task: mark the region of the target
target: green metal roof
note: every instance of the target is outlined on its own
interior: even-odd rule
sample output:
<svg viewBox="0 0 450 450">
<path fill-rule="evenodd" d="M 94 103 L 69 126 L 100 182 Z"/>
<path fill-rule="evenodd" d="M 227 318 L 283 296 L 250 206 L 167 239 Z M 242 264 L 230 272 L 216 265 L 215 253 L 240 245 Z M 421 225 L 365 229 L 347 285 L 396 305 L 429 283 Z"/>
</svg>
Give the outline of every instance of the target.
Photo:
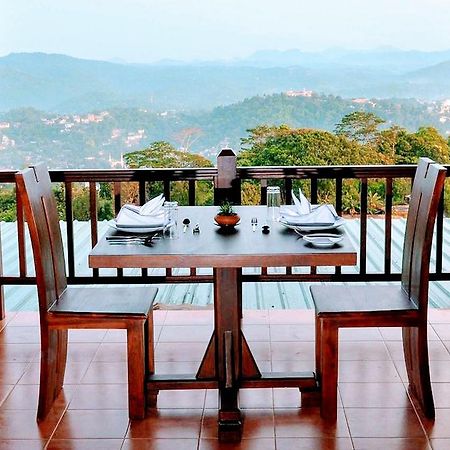
<svg viewBox="0 0 450 450">
<path fill-rule="evenodd" d="M 244 308 L 253 309 L 305 309 L 313 307 L 309 292 L 309 283 L 293 282 L 267 282 L 263 283 L 243 283 L 243 300 Z M 213 303 L 212 284 L 172 284 L 170 285 L 159 285 L 158 303 L 178 305 L 183 304 L 205 306 Z M 371 217 L 368 221 L 367 272 L 372 273 L 382 272 L 384 265 L 384 220 Z M 3 266 L 5 275 L 18 275 L 18 256 L 16 223 L 1 222 Z M 74 221 L 76 275 L 92 275 L 86 263 L 91 243 L 89 222 Z M 6 310 L 37 310 L 36 290 L 35 286 L 5 286 Z M 400 272 L 405 219 L 394 219 L 392 231 L 392 273 Z M 430 306 L 438 308 L 450 308 L 450 282 L 430 282 Z M 443 271 L 450 271 L 450 254 L 449 250 L 450 238 L 450 219 L 444 219 L 444 232 Z M 347 220 L 345 227 L 354 247 L 359 249 L 359 219 Z M 33 263 L 30 243 L 27 238 L 27 265 L 29 274 L 33 274 Z M 108 227 L 107 222 L 100 222 L 99 227 L 99 235 L 105 233 Z M 343 267 L 343 273 L 355 273 L 359 267 Z M 137 269 L 127 269 L 123 273 L 137 275 L 141 272 Z M 115 274 L 113 269 L 101 269 L 100 274 Z M 309 268 L 293 268 L 294 272 L 307 272 Z M 61 227 L 64 240 L 66 224 L 61 221 Z M 181 273 L 189 269 L 174 269 L 174 274 Z M 335 268 L 319 268 L 319 271 L 329 272 Z M 245 273 L 256 273 L 254 268 L 245 269 Z M 435 263 L 433 250 L 431 265 L 432 270 Z M 150 269 L 151 274 L 160 269 Z M 203 269 L 211 274 L 210 269 Z M 274 271 L 281 270 L 273 267 Z"/>
</svg>

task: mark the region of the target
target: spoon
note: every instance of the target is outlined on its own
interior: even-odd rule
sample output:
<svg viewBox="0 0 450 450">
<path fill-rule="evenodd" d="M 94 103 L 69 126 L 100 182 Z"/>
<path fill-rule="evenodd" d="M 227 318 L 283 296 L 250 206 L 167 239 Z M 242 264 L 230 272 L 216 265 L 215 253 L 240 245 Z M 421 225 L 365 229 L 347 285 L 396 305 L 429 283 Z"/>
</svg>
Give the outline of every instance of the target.
<svg viewBox="0 0 450 450">
<path fill-rule="evenodd" d="M 183 233 L 185 233 L 190 223 L 190 219 L 188 218 L 184 218 L 182 222 L 184 226 L 183 227 Z"/>
</svg>

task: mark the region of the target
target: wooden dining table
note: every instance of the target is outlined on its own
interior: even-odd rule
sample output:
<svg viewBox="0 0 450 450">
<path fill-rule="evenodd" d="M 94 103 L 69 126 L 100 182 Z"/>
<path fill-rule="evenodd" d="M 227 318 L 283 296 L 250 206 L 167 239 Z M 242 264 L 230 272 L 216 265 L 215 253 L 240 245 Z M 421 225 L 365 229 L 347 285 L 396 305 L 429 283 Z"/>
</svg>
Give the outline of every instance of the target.
<svg viewBox="0 0 450 450">
<path fill-rule="evenodd" d="M 171 389 L 218 389 L 219 395 L 218 428 L 220 441 L 235 441 L 241 439 L 242 417 L 238 401 L 239 388 L 284 387 L 298 387 L 302 394 L 319 390 L 314 371 L 293 373 L 261 373 L 241 329 L 242 309 L 242 269 L 246 267 L 346 266 L 356 265 L 357 254 L 344 230 L 340 231 L 343 235 L 343 240 L 331 248 L 314 248 L 293 231 L 276 222 L 269 222 L 270 230 L 268 234 L 262 233 L 262 225 L 266 224 L 266 206 L 240 206 L 234 208 L 241 218 L 240 222 L 234 229 L 224 230 L 218 227 L 213 219 L 218 207 L 179 207 L 179 239 L 159 239 L 150 247 L 142 245 L 110 245 L 105 235 L 89 253 L 89 267 L 97 268 L 212 268 L 214 289 L 214 329 L 202 361 L 196 374 L 184 375 L 149 373 L 147 377 L 148 402 L 155 403 L 158 390 Z M 185 233 L 181 224 L 183 218 L 189 218 L 190 224 Z M 257 218 L 257 227 L 252 227 L 252 218 Z M 199 228 L 199 233 L 192 233 L 196 223 Z M 112 228 L 106 235 L 119 234 Z"/>
</svg>

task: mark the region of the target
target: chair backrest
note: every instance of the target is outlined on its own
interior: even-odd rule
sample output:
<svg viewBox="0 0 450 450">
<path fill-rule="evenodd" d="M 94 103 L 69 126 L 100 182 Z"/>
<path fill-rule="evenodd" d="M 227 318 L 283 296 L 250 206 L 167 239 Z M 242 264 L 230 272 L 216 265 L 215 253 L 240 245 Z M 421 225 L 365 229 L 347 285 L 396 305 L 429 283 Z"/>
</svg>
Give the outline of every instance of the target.
<svg viewBox="0 0 450 450">
<path fill-rule="evenodd" d="M 16 184 L 20 198 L 24 208 L 32 244 L 39 299 L 39 308 L 41 316 L 46 313 L 48 309 L 61 295 L 67 287 L 64 253 L 55 198 L 52 192 L 49 173 L 45 165 L 39 164 L 16 174 Z"/>
<path fill-rule="evenodd" d="M 426 318 L 428 302 L 429 268 L 432 242 L 435 221 L 440 200 L 445 181 L 445 175 L 446 169 L 427 158 L 421 158 L 418 165 L 413 184 L 406 226 L 402 267 L 402 287 Z"/>
</svg>

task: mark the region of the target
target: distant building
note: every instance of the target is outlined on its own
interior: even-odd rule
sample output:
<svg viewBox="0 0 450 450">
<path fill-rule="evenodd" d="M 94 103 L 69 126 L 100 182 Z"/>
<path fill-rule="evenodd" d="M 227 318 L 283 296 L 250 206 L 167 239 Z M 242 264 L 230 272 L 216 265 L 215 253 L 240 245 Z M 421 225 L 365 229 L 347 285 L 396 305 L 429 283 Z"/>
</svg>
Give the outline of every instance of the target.
<svg viewBox="0 0 450 450">
<path fill-rule="evenodd" d="M 123 155 L 121 152 L 120 159 L 118 160 L 114 160 L 111 155 L 110 153 L 109 156 L 108 162 L 110 166 L 112 169 L 121 168 L 125 168 L 125 164 L 124 162 Z"/>
<path fill-rule="evenodd" d="M 450 99 L 446 99 L 441 103 L 441 107 L 440 112 L 441 114 L 450 112 Z"/>
<path fill-rule="evenodd" d="M 366 104 L 371 106 L 374 107 L 376 106 L 376 103 L 369 99 L 365 98 L 354 98 L 353 100 L 352 98 L 352 103 L 359 104 Z"/>
<path fill-rule="evenodd" d="M 114 128 L 111 132 L 111 139 L 116 139 L 120 137 L 121 135 L 121 130 L 117 128 Z"/>
<path fill-rule="evenodd" d="M 312 97 L 313 93 L 313 91 L 312 90 L 308 90 L 304 89 L 299 91 L 294 90 L 290 90 L 285 92 L 285 95 L 289 97 Z"/>
<path fill-rule="evenodd" d="M 109 112 L 105 111 L 101 112 L 102 113 L 96 114 L 90 113 L 85 116 L 80 118 L 81 123 L 87 124 L 88 123 L 98 123 L 103 121 L 105 117 L 109 116 Z"/>
<path fill-rule="evenodd" d="M 3 135 L 0 140 L 0 150 L 3 150 L 9 147 L 14 147 L 16 144 L 15 140 L 13 139 L 8 138 L 6 135 Z"/>
<path fill-rule="evenodd" d="M 140 129 L 136 131 L 138 132 L 129 132 L 127 136 L 124 141 L 124 142 L 127 147 L 131 147 L 134 145 L 139 144 L 139 143 L 145 136 L 145 131 L 144 129 Z"/>
</svg>

